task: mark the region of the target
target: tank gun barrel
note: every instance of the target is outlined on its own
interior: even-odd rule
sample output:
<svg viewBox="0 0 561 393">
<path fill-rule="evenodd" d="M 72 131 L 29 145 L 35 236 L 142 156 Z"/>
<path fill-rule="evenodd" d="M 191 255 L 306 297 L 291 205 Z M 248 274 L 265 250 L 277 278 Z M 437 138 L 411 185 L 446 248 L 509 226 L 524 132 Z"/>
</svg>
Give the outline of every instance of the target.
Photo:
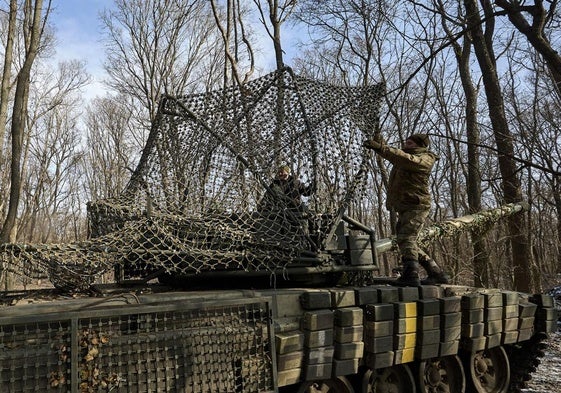
<svg viewBox="0 0 561 393">
<path fill-rule="evenodd" d="M 452 237 L 461 233 L 470 232 L 482 233 L 491 228 L 494 224 L 500 220 L 529 209 L 529 205 L 525 202 L 517 202 L 504 205 L 493 209 L 485 210 L 472 214 L 446 220 L 436 223 L 423 229 L 419 235 L 418 241 L 421 245 L 429 243 L 443 237 Z M 374 247 L 378 253 L 397 250 L 397 245 L 394 237 L 375 240 Z"/>
</svg>

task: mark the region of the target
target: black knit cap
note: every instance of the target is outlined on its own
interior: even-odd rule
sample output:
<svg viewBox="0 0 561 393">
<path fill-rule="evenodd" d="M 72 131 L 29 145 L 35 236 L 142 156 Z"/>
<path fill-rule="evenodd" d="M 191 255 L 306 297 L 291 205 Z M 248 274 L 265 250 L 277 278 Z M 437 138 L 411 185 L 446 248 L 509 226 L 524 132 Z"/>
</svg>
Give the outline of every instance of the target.
<svg viewBox="0 0 561 393">
<path fill-rule="evenodd" d="M 426 134 L 412 134 L 406 139 L 409 139 L 415 142 L 419 147 L 423 147 L 427 148 L 428 147 L 430 143 L 429 136 Z"/>
</svg>

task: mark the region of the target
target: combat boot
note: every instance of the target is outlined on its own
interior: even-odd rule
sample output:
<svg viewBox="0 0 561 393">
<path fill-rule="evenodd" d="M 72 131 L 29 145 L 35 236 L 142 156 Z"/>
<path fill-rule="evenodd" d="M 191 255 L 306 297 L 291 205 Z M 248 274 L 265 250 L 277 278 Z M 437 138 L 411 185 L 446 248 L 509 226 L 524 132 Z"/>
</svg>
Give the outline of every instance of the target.
<svg viewBox="0 0 561 393">
<path fill-rule="evenodd" d="M 449 277 L 438 265 L 433 259 L 423 260 L 421 259 L 419 262 L 424 269 L 426 270 L 427 274 L 427 278 L 421 281 L 422 285 L 449 284 Z"/>
<path fill-rule="evenodd" d="M 420 286 L 419 269 L 419 264 L 417 260 L 407 259 L 402 260 L 403 270 L 401 276 L 396 280 L 396 284 L 400 286 Z"/>
</svg>

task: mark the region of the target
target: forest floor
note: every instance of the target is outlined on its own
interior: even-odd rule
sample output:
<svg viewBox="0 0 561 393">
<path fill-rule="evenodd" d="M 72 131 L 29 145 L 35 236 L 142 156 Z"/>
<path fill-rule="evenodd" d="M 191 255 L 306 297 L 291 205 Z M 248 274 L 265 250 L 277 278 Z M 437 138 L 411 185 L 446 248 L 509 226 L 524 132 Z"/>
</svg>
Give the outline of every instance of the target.
<svg viewBox="0 0 561 393">
<path fill-rule="evenodd" d="M 561 393 L 561 319 L 558 322 L 558 328 L 556 332 L 550 333 L 548 339 L 544 342 L 548 345 L 545 351 L 545 355 L 541 360 L 540 364 L 532 375 L 532 379 L 528 383 L 528 387 L 521 391 L 525 393 Z M 557 285 L 547 292 L 554 297 L 556 307 L 561 318 L 561 286 L 559 281 L 559 277 L 554 281 Z"/>
<path fill-rule="evenodd" d="M 528 388 L 521 390 L 525 393 L 561 393 L 561 332 L 558 328 L 558 331 L 550 334 L 549 338 L 545 342 L 549 345 L 545 351 L 545 356 L 541 358 L 541 362 L 536 371 L 532 374 L 532 378 L 528 384 Z"/>
</svg>

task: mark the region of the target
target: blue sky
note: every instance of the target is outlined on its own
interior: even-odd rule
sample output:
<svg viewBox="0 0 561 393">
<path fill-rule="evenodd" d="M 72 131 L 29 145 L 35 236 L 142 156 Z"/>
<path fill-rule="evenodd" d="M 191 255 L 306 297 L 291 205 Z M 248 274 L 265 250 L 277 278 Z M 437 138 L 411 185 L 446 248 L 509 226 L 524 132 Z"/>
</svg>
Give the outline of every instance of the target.
<svg viewBox="0 0 561 393">
<path fill-rule="evenodd" d="M 104 49 L 101 42 L 102 30 L 99 15 L 102 10 L 111 8 L 115 5 L 113 0 L 53 0 L 53 8 L 50 19 L 56 30 L 57 44 L 56 60 L 81 60 L 86 62 L 86 67 L 92 78 L 92 83 L 86 91 L 86 98 L 90 99 L 99 96 L 105 95 L 105 90 L 101 82 L 104 76 L 103 64 L 104 54 Z M 255 28 L 262 30 L 260 36 L 260 47 L 265 48 L 257 62 L 267 72 L 275 68 L 271 41 L 257 21 Z M 298 38 L 297 32 L 291 30 L 290 25 L 284 25 L 282 34 L 285 52 L 285 61 L 290 61 L 292 42 Z"/>
<path fill-rule="evenodd" d="M 113 0 L 54 0 L 51 21 L 56 30 L 57 44 L 57 51 L 56 56 L 57 60 L 70 60 L 75 59 L 85 61 L 88 72 L 93 76 L 92 84 L 87 90 L 86 94 L 87 98 L 104 95 L 103 88 L 100 81 L 103 76 L 102 64 L 103 60 L 103 48 L 100 41 L 101 35 L 101 28 L 98 15 L 105 8 L 110 8 L 113 4 Z"/>
</svg>

